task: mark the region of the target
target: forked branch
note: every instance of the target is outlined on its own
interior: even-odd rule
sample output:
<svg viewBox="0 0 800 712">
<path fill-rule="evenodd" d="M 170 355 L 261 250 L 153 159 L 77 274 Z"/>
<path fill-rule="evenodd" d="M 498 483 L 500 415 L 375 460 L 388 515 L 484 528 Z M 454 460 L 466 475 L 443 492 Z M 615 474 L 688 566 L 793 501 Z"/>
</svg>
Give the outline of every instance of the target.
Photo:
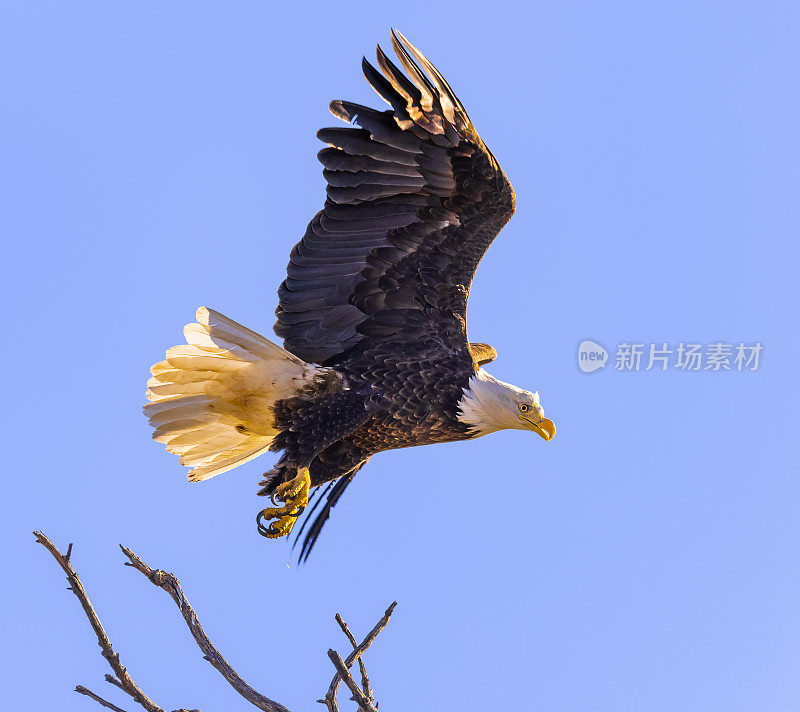
<svg viewBox="0 0 800 712">
<path fill-rule="evenodd" d="M 169 573 L 151 568 L 127 547 L 120 547 L 128 560 L 124 564 L 138 570 L 154 584 L 168 593 L 177 606 L 205 659 L 219 672 L 237 692 L 253 706 L 265 712 L 291 712 L 288 708 L 261 694 L 246 683 L 227 662 L 206 635 L 193 608 L 186 598 L 177 577 Z M 76 595 L 98 640 L 102 655 L 108 662 L 114 675 L 105 675 L 106 681 L 124 691 L 147 712 L 166 712 L 142 691 L 122 664 L 118 653 L 114 652 L 111 642 L 71 562 L 72 543 L 63 554 L 43 533 L 36 531 L 36 541 L 47 549 L 66 574 L 70 590 Z M 370 687 L 366 669 L 361 658 L 380 632 L 385 628 L 395 607 L 396 601 L 387 610 L 379 622 L 359 645 L 339 614 L 335 617 L 354 649 L 344 661 L 335 650 L 329 650 L 327 654 L 337 669 L 325 698 L 319 701 L 327 706 L 329 712 L 339 712 L 337 701 L 338 685 L 343 681 L 353 694 L 352 698 L 359 706 L 360 712 L 377 712 L 377 705 Z M 118 712 L 126 711 L 83 686 L 76 686 L 76 691 L 91 698 L 103 707 Z M 360 664 L 361 688 L 355 681 L 349 669 L 357 660 Z M 201 712 L 197 710 L 179 709 L 173 712 Z"/>
</svg>

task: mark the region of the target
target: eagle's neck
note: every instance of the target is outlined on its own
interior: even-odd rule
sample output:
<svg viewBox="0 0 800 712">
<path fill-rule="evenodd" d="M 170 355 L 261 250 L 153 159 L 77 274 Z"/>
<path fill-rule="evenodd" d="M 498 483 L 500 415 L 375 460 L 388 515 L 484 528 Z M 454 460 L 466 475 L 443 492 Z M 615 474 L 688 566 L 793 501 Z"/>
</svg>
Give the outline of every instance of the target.
<svg viewBox="0 0 800 712">
<path fill-rule="evenodd" d="M 518 416 L 517 401 L 525 391 L 510 384 L 499 381 L 481 368 L 471 377 L 462 397 L 458 404 L 458 420 L 469 426 L 473 435 L 477 437 L 504 429 L 520 429 L 522 425 Z"/>
</svg>

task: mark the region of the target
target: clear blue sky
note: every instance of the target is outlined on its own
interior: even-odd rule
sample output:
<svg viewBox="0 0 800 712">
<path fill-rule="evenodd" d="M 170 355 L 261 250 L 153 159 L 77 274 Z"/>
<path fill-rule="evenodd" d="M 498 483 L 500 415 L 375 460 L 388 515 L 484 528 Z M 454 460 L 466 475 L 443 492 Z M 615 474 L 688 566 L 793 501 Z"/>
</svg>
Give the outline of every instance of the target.
<svg viewBox="0 0 800 712">
<path fill-rule="evenodd" d="M 367 658 L 382 710 L 536 709 L 551 712 L 781 712 L 800 708 L 800 503 L 797 333 L 800 160 L 798 4 L 787 2 L 575 2 L 355 4 L 4 2 L 0 5 L 3 278 L 4 329 L 3 585 L 4 697 L 9 709 L 91 710 L 71 687 L 82 683 L 132 707 L 101 679 L 108 669 L 58 568 L 29 533 L 41 527 L 60 545 L 76 542 L 73 558 L 122 658 L 142 687 L 166 708 L 247 709 L 197 651 L 168 597 L 121 563 L 118 542 L 180 577 L 209 634 L 249 683 L 295 710 L 314 710 L 332 675 L 327 647 L 348 648 L 332 617 L 339 610 L 362 635 L 395 598 L 398 612 Z M 470 304 L 470 336 L 497 346 L 496 377 L 539 391 L 559 434 L 548 444 L 528 432 L 507 432 L 474 442 L 399 451 L 376 456 L 341 501 L 307 567 L 296 568 L 286 543 L 263 540 L 255 533 L 256 483 L 272 455 L 200 485 L 190 485 L 173 457 L 151 441 L 141 410 L 147 370 L 204 303 L 269 336 L 278 286 L 291 248 L 324 198 L 316 129 L 335 123 L 326 106 L 333 97 L 378 103 L 360 73 L 360 60 L 394 25 L 408 35 L 445 73 L 516 188 L 519 212 L 480 266 Z M 613 347 L 620 342 L 763 342 L 758 372 L 579 372 L 575 350 L 584 338 Z"/>
</svg>

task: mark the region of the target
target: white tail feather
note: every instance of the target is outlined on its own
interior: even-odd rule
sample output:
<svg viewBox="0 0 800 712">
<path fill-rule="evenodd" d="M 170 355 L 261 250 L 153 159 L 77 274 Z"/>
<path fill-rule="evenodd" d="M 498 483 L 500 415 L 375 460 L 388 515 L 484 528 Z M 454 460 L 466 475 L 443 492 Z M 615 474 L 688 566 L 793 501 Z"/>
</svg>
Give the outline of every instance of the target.
<svg viewBox="0 0 800 712">
<path fill-rule="evenodd" d="M 147 392 L 148 404 L 143 408 L 155 430 L 153 438 L 165 444 L 168 451 L 178 455 L 181 464 L 191 467 L 187 477 L 192 481 L 201 481 L 243 464 L 266 451 L 278 431 L 275 426 L 273 409 L 276 401 L 291 397 L 313 382 L 324 369 L 308 364 L 263 337 L 213 310 L 202 307 L 197 310 L 197 323 L 188 324 L 183 331 L 188 344 L 172 347 L 166 353 L 166 359 L 152 366 Z"/>
</svg>

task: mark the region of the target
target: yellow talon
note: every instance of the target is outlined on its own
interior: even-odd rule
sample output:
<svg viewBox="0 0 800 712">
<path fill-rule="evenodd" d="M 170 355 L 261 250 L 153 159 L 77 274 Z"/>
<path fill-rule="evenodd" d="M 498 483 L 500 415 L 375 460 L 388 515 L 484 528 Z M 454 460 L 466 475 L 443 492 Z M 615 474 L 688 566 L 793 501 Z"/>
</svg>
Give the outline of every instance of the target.
<svg viewBox="0 0 800 712">
<path fill-rule="evenodd" d="M 290 533 L 296 520 L 308 504 L 308 497 L 311 485 L 310 473 L 308 467 L 301 467 L 293 479 L 278 486 L 272 496 L 284 503 L 282 507 L 272 507 L 262 510 L 257 516 L 258 531 L 267 538 L 279 538 Z M 276 520 L 266 527 L 264 523 L 273 519 Z"/>
<path fill-rule="evenodd" d="M 298 468 L 298 472 L 295 478 L 276 487 L 273 495 L 288 505 L 296 501 L 303 500 L 297 506 L 306 506 L 308 501 L 308 494 L 311 486 L 310 473 L 308 467 Z"/>
</svg>

